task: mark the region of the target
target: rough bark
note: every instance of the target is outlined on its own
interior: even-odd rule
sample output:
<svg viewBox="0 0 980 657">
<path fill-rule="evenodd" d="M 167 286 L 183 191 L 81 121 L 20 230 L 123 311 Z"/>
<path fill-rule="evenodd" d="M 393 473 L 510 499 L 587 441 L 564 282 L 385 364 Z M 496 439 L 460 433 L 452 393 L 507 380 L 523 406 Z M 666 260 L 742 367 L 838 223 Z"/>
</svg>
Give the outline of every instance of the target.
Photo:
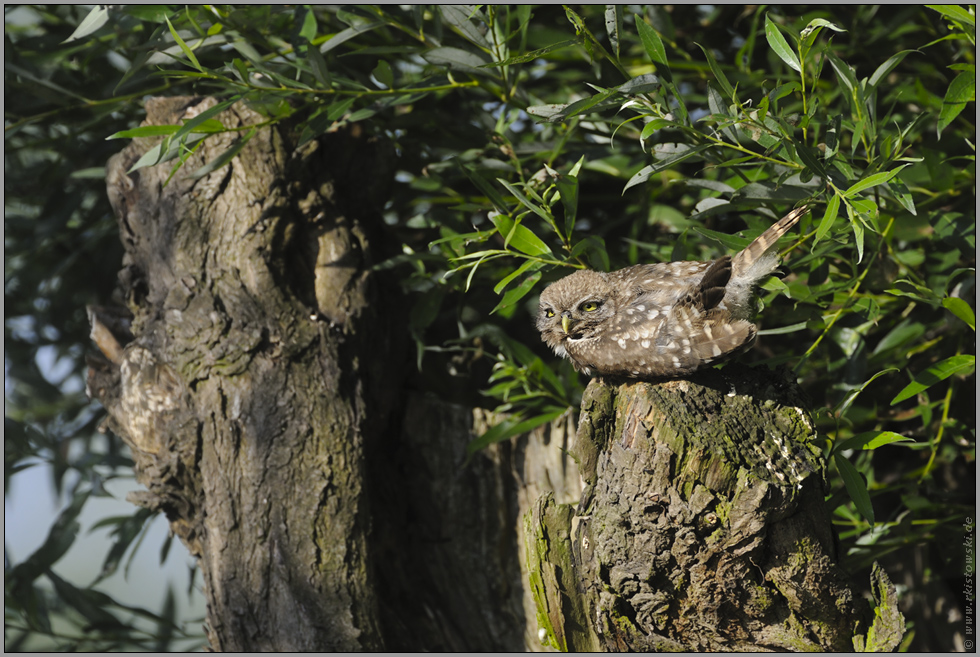
<svg viewBox="0 0 980 657">
<path fill-rule="evenodd" d="M 108 409 L 112 428 L 132 447 L 138 478 L 149 490 L 132 498 L 138 504 L 165 512 L 176 532 L 200 562 L 208 604 L 207 632 L 215 650 L 335 650 L 378 649 L 383 647 L 368 542 L 371 514 L 364 486 L 365 450 L 385 429 L 393 400 L 387 382 L 397 383 L 397 340 L 370 274 L 370 231 L 391 170 L 383 144 L 341 133 L 296 148 L 281 131 L 261 128 L 229 164 L 195 180 L 191 173 L 232 146 L 245 132 L 211 136 L 168 183 L 173 162 L 127 172 L 155 142 L 136 140 L 108 164 L 108 187 L 126 251 L 119 287 L 132 314 L 131 341 L 116 355 L 118 362 L 92 370 L 89 387 Z M 214 99 L 172 98 L 147 101 L 147 124 L 179 124 L 215 105 Z M 263 118 L 239 103 L 219 116 L 226 127 L 239 128 L 263 122 Z"/>
<path fill-rule="evenodd" d="M 731 366 L 686 380 L 658 384 L 636 383 L 615 387 L 594 381 L 586 391 L 574 453 L 582 469 L 586 489 L 577 505 L 560 504 L 548 496 L 541 497 L 526 519 L 526 543 L 539 620 L 550 644 L 563 650 L 729 651 L 895 649 L 905 626 L 895 604 L 894 588 L 877 568 L 872 583 L 882 600 L 875 618 L 868 617 L 866 602 L 853 594 L 848 578 L 837 565 L 836 537 L 823 504 L 824 466 L 812 426 L 795 384 L 766 370 Z"/>
</svg>

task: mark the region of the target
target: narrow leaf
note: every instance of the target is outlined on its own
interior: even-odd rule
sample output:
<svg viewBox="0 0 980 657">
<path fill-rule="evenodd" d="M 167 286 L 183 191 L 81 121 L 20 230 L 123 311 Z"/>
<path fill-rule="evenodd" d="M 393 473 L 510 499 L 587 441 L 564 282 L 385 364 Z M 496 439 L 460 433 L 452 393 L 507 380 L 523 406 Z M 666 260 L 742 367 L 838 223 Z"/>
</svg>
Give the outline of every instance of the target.
<svg viewBox="0 0 980 657">
<path fill-rule="evenodd" d="M 872 431 L 868 432 L 864 432 L 835 445 L 834 449 L 835 453 L 854 449 L 873 450 L 885 445 L 901 442 L 915 442 L 913 439 L 891 431 Z"/>
<path fill-rule="evenodd" d="M 635 23 L 643 46 L 652 62 L 658 65 L 657 69 L 668 81 L 672 79 L 663 43 L 659 35 L 655 29 L 646 23 L 640 15 L 634 15 Z"/>
<path fill-rule="evenodd" d="M 614 56 L 618 58 L 620 54 L 620 43 L 622 30 L 623 16 L 623 10 L 622 5 L 606 5 L 604 14 L 607 33 Z"/>
<path fill-rule="evenodd" d="M 477 25 L 470 18 L 482 16 L 474 5 L 442 5 L 440 9 L 443 19 L 458 30 L 467 40 L 484 50 L 490 50 L 491 46 Z"/>
<path fill-rule="evenodd" d="M 874 88 L 910 53 L 919 51 L 913 50 L 904 50 L 892 56 L 877 68 L 869 80 L 869 87 Z"/>
<path fill-rule="evenodd" d="M 182 39 L 168 18 L 165 18 L 171 34 L 183 53 L 197 70 L 203 73 L 204 71 L 193 52 Z"/>
<path fill-rule="evenodd" d="M 503 279 L 494 287 L 494 292 L 499 295 L 514 279 L 525 273 L 539 269 L 543 266 L 543 263 L 532 260 L 527 260 L 517 269 L 508 275 Z"/>
<path fill-rule="evenodd" d="M 975 17 L 968 11 L 957 5 L 925 5 L 925 6 L 938 12 L 948 19 L 954 21 L 958 21 L 962 23 L 966 26 L 975 27 Z"/>
<path fill-rule="evenodd" d="M 669 168 L 694 156 L 711 147 L 711 144 L 703 144 L 696 147 L 688 149 L 662 159 L 656 163 L 645 167 L 631 177 L 624 189 L 624 193 L 627 189 L 644 182 L 652 175 L 661 171 Z"/>
<path fill-rule="evenodd" d="M 913 216 L 917 214 L 913 199 L 910 190 L 904 182 L 897 177 L 888 181 L 888 186 L 892 193 L 902 206 Z"/>
<path fill-rule="evenodd" d="M 527 433 L 541 425 L 550 422 L 565 413 L 567 409 L 555 409 L 549 412 L 522 421 L 519 417 L 515 418 L 507 418 L 467 445 L 467 451 L 470 455 L 491 444 L 502 441 L 515 436 Z"/>
<path fill-rule="evenodd" d="M 954 315 L 966 323 L 971 329 L 975 331 L 975 313 L 968 303 L 962 299 L 955 297 L 948 297 L 943 299 L 943 306 Z"/>
<path fill-rule="evenodd" d="M 205 176 L 212 172 L 221 168 L 230 163 L 234 157 L 238 154 L 255 134 L 257 129 L 253 127 L 245 136 L 239 139 L 215 159 L 196 170 L 188 176 L 191 180 L 196 180 Z"/>
<path fill-rule="evenodd" d="M 870 524 L 874 526 L 874 513 L 866 482 L 850 461 L 839 453 L 834 453 L 834 460 L 838 470 L 844 482 L 846 490 L 858 511 Z"/>
<path fill-rule="evenodd" d="M 735 99 L 735 89 L 730 83 L 720 66 L 710 51 L 700 44 L 695 43 L 703 52 L 708 62 L 710 68 L 725 95 L 726 101 L 731 102 Z"/>
<path fill-rule="evenodd" d="M 560 193 L 560 199 L 564 208 L 565 218 L 564 224 L 565 228 L 565 235 L 570 236 L 574 227 L 577 215 L 579 182 L 576 177 L 564 175 L 559 175 L 555 181 Z"/>
<path fill-rule="evenodd" d="M 837 218 L 840 204 L 840 197 L 835 193 L 829 201 L 824 215 L 817 229 L 813 243 L 814 248 L 823 238 L 829 231 Z"/>
<path fill-rule="evenodd" d="M 975 72 L 962 72 L 950 84 L 944 99 L 937 126 L 937 136 L 940 136 L 943 130 L 950 125 L 966 106 L 968 102 L 975 101 L 975 90 L 976 76 Z"/>
<path fill-rule="evenodd" d="M 348 28 L 340 32 L 322 44 L 319 49 L 322 54 L 325 54 L 338 46 L 362 33 L 372 30 L 383 25 L 385 25 L 383 21 L 364 23 L 356 26 Z"/>
<path fill-rule="evenodd" d="M 788 65 L 797 72 L 801 72 L 802 68 L 796 54 L 789 45 L 785 38 L 778 28 L 767 15 L 766 17 L 765 30 L 766 37 L 769 44 L 773 51 Z"/>
<path fill-rule="evenodd" d="M 843 193 L 844 198 L 852 198 L 860 192 L 866 189 L 882 184 L 886 183 L 899 173 L 907 165 L 903 165 L 890 171 L 874 174 L 856 183 Z"/>
<path fill-rule="evenodd" d="M 86 16 L 69 37 L 61 43 L 66 43 L 81 39 L 98 30 L 108 21 L 109 15 L 109 5 L 96 5 Z"/>
<path fill-rule="evenodd" d="M 533 61 L 553 51 L 581 44 L 578 39 L 572 39 L 559 42 L 534 51 L 515 56 L 499 61 L 492 62 L 488 64 L 482 64 L 481 68 L 499 67 L 525 63 Z"/>
<path fill-rule="evenodd" d="M 541 272 L 535 272 L 529 276 L 518 286 L 508 291 L 497 305 L 491 312 L 491 315 L 503 309 L 511 307 L 530 292 L 541 278 Z"/>
<path fill-rule="evenodd" d="M 507 215 L 491 213 L 490 218 L 500 233 L 505 239 L 505 246 L 512 247 L 525 254 L 534 256 L 551 255 L 550 248 L 528 228 L 516 222 Z"/>
<path fill-rule="evenodd" d="M 958 355 L 943 360 L 933 365 L 913 378 L 912 382 L 901 391 L 890 403 L 893 405 L 912 397 L 935 384 L 955 374 L 975 367 L 975 355 Z"/>
</svg>

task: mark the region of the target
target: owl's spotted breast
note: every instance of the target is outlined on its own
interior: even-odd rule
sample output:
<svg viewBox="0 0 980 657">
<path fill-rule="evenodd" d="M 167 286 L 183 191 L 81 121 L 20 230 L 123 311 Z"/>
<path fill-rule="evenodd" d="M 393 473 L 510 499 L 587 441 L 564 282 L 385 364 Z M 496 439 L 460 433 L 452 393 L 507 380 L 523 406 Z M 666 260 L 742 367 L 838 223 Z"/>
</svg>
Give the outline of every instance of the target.
<svg viewBox="0 0 980 657">
<path fill-rule="evenodd" d="M 775 252 L 776 243 L 807 210 L 801 207 L 788 214 L 737 255 L 706 262 L 679 262 L 633 266 L 609 273 L 584 270 L 572 274 L 550 285 L 541 295 L 537 325 L 543 340 L 561 356 L 569 358 L 577 369 L 588 374 L 644 378 L 664 378 L 684 375 L 739 353 L 753 344 L 758 329 L 752 322 L 754 288 L 758 281 L 773 271 L 778 263 Z"/>
</svg>

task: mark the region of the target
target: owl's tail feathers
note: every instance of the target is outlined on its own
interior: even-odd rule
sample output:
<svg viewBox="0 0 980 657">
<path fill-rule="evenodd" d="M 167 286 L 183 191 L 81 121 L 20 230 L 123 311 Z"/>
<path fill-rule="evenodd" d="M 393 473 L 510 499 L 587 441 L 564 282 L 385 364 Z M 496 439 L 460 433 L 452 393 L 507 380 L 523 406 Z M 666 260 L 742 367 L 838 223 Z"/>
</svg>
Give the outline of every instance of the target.
<svg viewBox="0 0 980 657">
<path fill-rule="evenodd" d="M 788 232 L 808 210 L 808 205 L 795 209 L 778 221 L 740 252 L 732 258 L 732 275 L 724 300 L 726 305 L 735 317 L 750 318 L 755 310 L 751 301 L 754 287 L 759 280 L 772 273 L 779 264 L 778 253 L 776 246 L 780 238 Z"/>
<path fill-rule="evenodd" d="M 808 210 L 808 205 L 795 209 L 778 221 L 733 258 L 733 278 L 756 281 L 772 272 L 778 264 L 778 258 L 775 247 L 779 239 L 791 229 Z"/>
</svg>

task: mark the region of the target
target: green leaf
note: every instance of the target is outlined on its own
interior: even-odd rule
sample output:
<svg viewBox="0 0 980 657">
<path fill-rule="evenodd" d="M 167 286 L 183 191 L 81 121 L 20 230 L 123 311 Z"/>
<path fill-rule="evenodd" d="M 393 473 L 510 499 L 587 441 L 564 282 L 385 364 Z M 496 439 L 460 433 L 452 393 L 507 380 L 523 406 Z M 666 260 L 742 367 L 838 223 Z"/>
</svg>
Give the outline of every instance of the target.
<svg viewBox="0 0 980 657">
<path fill-rule="evenodd" d="M 541 272 L 535 272 L 523 280 L 521 284 L 505 293 L 502 299 L 491 312 L 491 315 L 501 310 L 511 307 L 530 292 L 541 278 Z"/>
<path fill-rule="evenodd" d="M 227 149 L 216 158 L 198 169 L 187 177 L 192 180 L 196 180 L 202 178 L 210 173 L 223 167 L 231 162 L 234 158 L 244 147 L 256 133 L 257 129 L 253 126 L 245 136 L 238 139 Z"/>
<path fill-rule="evenodd" d="M 975 355 L 958 355 L 943 360 L 931 366 L 913 378 L 912 382 L 903 389 L 889 404 L 893 405 L 910 398 L 957 373 L 971 369 L 975 367 Z"/>
<path fill-rule="evenodd" d="M 125 138 L 142 138 L 160 136 L 175 135 L 184 127 L 181 125 L 148 125 L 139 127 L 134 129 L 117 132 L 106 138 L 106 140 Z M 219 121 L 215 120 L 206 120 L 205 122 L 197 125 L 193 128 L 192 132 L 202 134 L 212 134 L 224 132 L 228 129 Z"/>
<path fill-rule="evenodd" d="M 825 213 L 818 226 L 813 243 L 814 247 L 825 237 L 837 219 L 840 205 L 840 197 L 835 193 L 828 202 Z"/>
<path fill-rule="evenodd" d="M 356 26 L 348 28 L 338 33 L 321 45 L 319 49 L 321 54 L 325 54 L 338 46 L 362 33 L 375 29 L 384 25 L 385 23 L 381 21 L 373 22 L 360 24 Z"/>
<path fill-rule="evenodd" d="M 513 56 L 503 60 L 481 65 L 481 68 L 500 67 L 531 62 L 553 51 L 581 44 L 580 39 L 571 39 L 569 40 L 561 41 L 537 50 L 519 55 Z"/>
<path fill-rule="evenodd" d="M 843 197 L 848 199 L 853 197 L 863 190 L 882 184 L 886 183 L 893 178 L 904 168 L 910 165 L 903 165 L 890 171 L 874 174 L 854 184 L 843 193 Z"/>
<path fill-rule="evenodd" d="M 385 88 L 390 89 L 394 87 L 394 76 L 392 68 L 386 59 L 380 59 L 372 74 Z"/>
<path fill-rule="evenodd" d="M 307 49 L 307 60 L 313 73 L 315 79 L 319 82 L 322 87 L 327 88 L 331 87 L 331 77 L 325 59 L 319 49 L 311 47 Z"/>
<path fill-rule="evenodd" d="M 501 184 L 512 194 L 516 197 L 521 204 L 546 221 L 549 225 L 553 225 L 553 217 L 540 205 L 531 201 L 514 185 L 499 177 L 497 181 Z"/>
<path fill-rule="evenodd" d="M 622 31 L 623 15 L 623 10 L 622 5 L 606 5 L 604 14 L 607 33 L 614 56 L 618 58 L 620 54 L 620 43 Z"/>
<path fill-rule="evenodd" d="M 653 63 L 657 64 L 657 69 L 669 82 L 672 78 L 663 43 L 659 35 L 656 30 L 645 22 L 641 16 L 637 14 L 634 17 L 639 36 L 648 56 Z"/>
<path fill-rule="evenodd" d="M 648 122 L 644 127 L 641 133 L 641 141 L 645 141 L 657 131 L 667 126 L 677 125 L 665 119 L 655 118 Z"/>
<path fill-rule="evenodd" d="M 105 138 L 107 140 L 126 138 L 141 138 L 176 134 L 180 127 L 176 125 L 150 125 L 138 127 L 134 129 L 119 131 Z"/>
<path fill-rule="evenodd" d="M 765 25 L 765 32 L 768 43 L 774 52 L 788 65 L 797 72 L 802 72 L 801 65 L 796 54 L 789 45 L 782 33 L 767 15 Z"/>
<path fill-rule="evenodd" d="M 302 25 L 299 31 L 299 37 L 309 42 L 315 39 L 317 32 L 317 24 L 315 14 L 311 9 L 307 8 L 304 13 Z"/>
<path fill-rule="evenodd" d="M 516 222 L 506 214 L 492 213 L 489 217 L 505 240 L 505 246 L 510 246 L 525 254 L 535 256 L 551 255 L 551 249 L 528 228 Z"/>
<path fill-rule="evenodd" d="M 455 28 L 469 41 L 480 48 L 486 50 L 491 50 L 491 45 L 483 35 L 480 29 L 470 18 L 475 17 L 482 20 L 482 13 L 473 5 L 441 5 L 440 11 L 444 20 Z"/>
<path fill-rule="evenodd" d="M 967 26 L 975 28 L 975 17 L 968 11 L 957 5 L 925 5 L 925 6 L 938 12 L 948 19 L 960 22 Z"/>
<path fill-rule="evenodd" d="M 879 342 L 872 352 L 872 356 L 888 351 L 888 350 L 909 344 L 923 335 L 926 329 L 922 324 L 911 320 L 905 320 L 887 333 Z"/>
<path fill-rule="evenodd" d="M 566 106 L 562 113 L 562 118 L 569 118 L 581 114 L 594 107 L 609 100 L 612 97 L 620 93 L 619 88 L 614 88 L 602 91 L 590 97 L 578 100 Z"/>
<path fill-rule="evenodd" d="M 476 75 L 489 75 L 488 71 L 482 69 L 483 65 L 488 63 L 486 57 L 478 53 L 454 47 L 438 47 L 423 52 L 422 57 L 428 62 L 435 65 L 446 66 L 452 69 Z"/>
<path fill-rule="evenodd" d="M 902 206 L 913 216 L 917 214 L 910 190 L 900 178 L 896 177 L 888 181 L 889 189 Z"/>
<path fill-rule="evenodd" d="M 508 275 L 503 279 L 494 287 L 494 292 L 499 295 L 514 279 L 529 271 L 535 271 L 544 266 L 542 262 L 531 260 L 526 260 L 519 268 Z"/>
<path fill-rule="evenodd" d="M 966 323 L 971 329 L 975 331 L 975 313 L 968 303 L 962 299 L 955 297 L 948 297 L 943 299 L 942 303 L 944 307 L 957 317 Z"/>
<path fill-rule="evenodd" d="M 869 87 L 873 89 L 910 53 L 920 51 L 914 50 L 904 50 L 893 55 L 876 69 L 876 70 L 869 80 Z"/>
<path fill-rule="evenodd" d="M 710 68 L 716 80 L 721 87 L 727 102 L 732 102 L 735 98 L 735 89 L 730 83 L 720 66 L 710 51 L 700 44 L 696 43 L 703 52 L 708 62 Z"/>
<path fill-rule="evenodd" d="M 835 464 L 844 482 L 846 490 L 858 511 L 870 524 L 874 526 L 874 513 L 866 482 L 849 460 L 839 453 L 835 452 L 834 457 Z"/>
<path fill-rule="evenodd" d="M 898 371 L 897 368 L 888 368 L 877 373 L 863 383 L 856 389 L 851 391 L 835 406 L 834 411 L 839 417 L 845 414 L 859 394 L 865 390 L 871 383 L 880 377 L 892 372 Z"/>
<path fill-rule="evenodd" d="M 710 148 L 711 144 L 704 144 L 694 147 L 689 147 L 686 145 L 677 145 L 684 148 L 678 148 L 676 152 L 663 158 L 655 164 L 645 167 L 631 177 L 624 189 L 624 192 L 634 186 L 643 183 L 652 175 L 682 162 Z"/>
<path fill-rule="evenodd" d="M 579 183 L 578 178 L 559 174 L 555 181 L 557 187 L 560 193 L 560 199 L 564 208 L 565 218 L 564 224 L 566 236 L 570 236 L 574 227 L 577 215 Z"/>
<path fill-rule="evenodd" d="M 831 64 L 838 76 L 849 90 L 848 96 L 853 100 L 857 99 L 860 100 L 858 94 L 860 87 L 853 69 L 828 50 L 826 53 L 826 57 Z M 861 110 L 858 105 L 854 110 L 856 114 Z"/>
<path fill-rule="evenodd" d="M 515 436 L 530 432 L 537 427 L 555 420 L 567 411 L 567 409 L 552 408 L 554 409 L 526 420 L 521 420 L 519 416 L 504 419 L 498 424 L 491 428 L 481 436 L 470 442 L 467 446 L 467 453 L 472 454 L 479 450 L 484 448 L 491 444 L 505 440 Z"/>
<path fill-rule="evenodd" d="M 69 37 L 61 43 L 67 43 L 84 38 L 101 28 L 108 21 L 109 15 L 109 5 L 96 5 L 86 16 Z"/>
<path fill-rule="evenodd" d="M 169 28 L 171 34 L 183 53 L 197 70 L 203 73 L 204 71 L 193 52 L 182 39 L 168 18 L 166 18 L 166 22 Z"/>
<path fill-rule="evenodd" d="M 859 434 L 834 445 L 834 449 L 835 453 L 856 449 L 873 450 L 885 445 L 903 442 L 916 442 L 912 438 L 890 431 L 872 431 Z"/>
<path fill-rule="evenodd" d="M 617 88 L 620 93 L 627 95 L 632 95 L 651 92 L 659 88 L 662 85 L 656 75 L 650 74 L 644 74 L 631 79 Z"/>
<path fill-rule="evenodd" d="M 954 119 L 959 115 L 969 102 L 975 102 L 975 90 L 976 76 L 975 72 L 964 72 L 957 75 L 949 86 L 945 97 L 937 126 L 937 137 L 941 135 L 942 131 L 951 124 Z"/>
</svg>

